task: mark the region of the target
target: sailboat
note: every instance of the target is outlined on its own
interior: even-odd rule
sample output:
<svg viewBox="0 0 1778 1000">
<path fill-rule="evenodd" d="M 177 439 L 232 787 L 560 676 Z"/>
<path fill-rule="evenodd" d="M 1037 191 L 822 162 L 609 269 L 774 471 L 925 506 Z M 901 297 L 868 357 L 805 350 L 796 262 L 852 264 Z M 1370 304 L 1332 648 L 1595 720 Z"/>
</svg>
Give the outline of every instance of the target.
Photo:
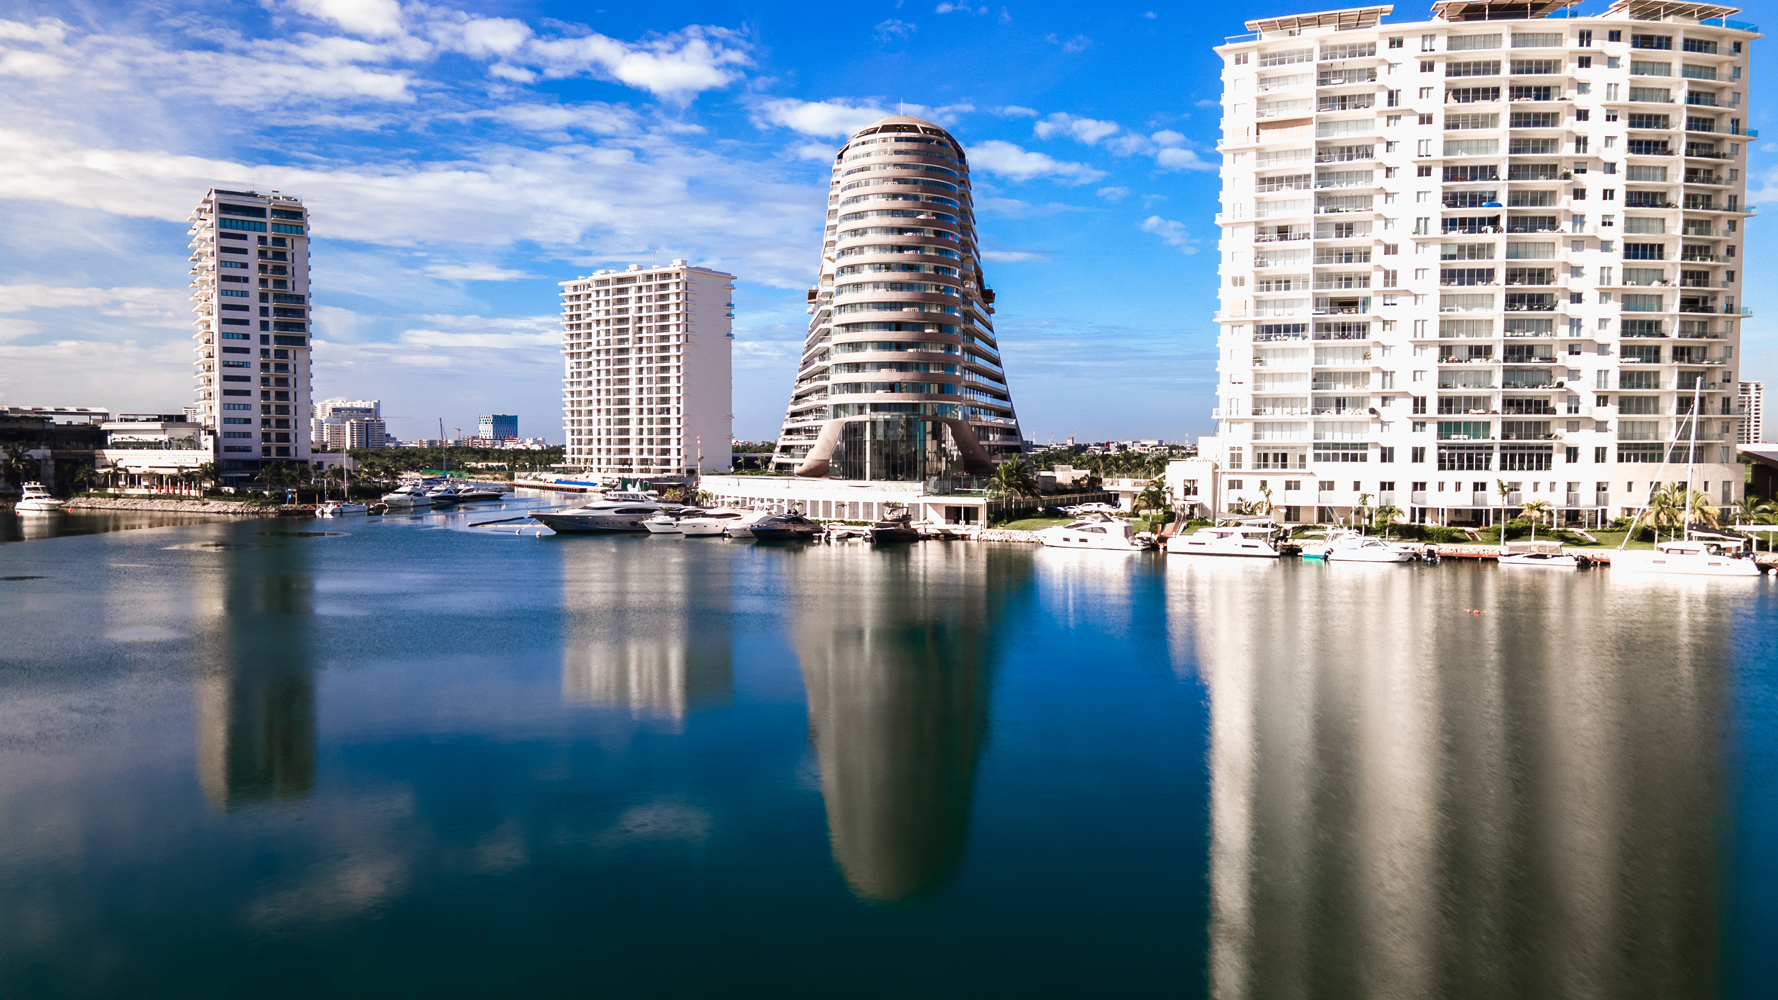
<svg viewBox="0 0 1778 1000">
<path fill-rule="evenodd" d="M 1695 472 L 1698 422 L 1701 416 L 1702 375 L 1694 383 L 1694 400 L 1690 415 L 1690 437 L 1688 450 L 1683 539 L 1657 543 L 1653 551 L 1632 551 L 1624 548 L 1648 509 L 1637 515 L 1611 561 L 1612 575 L 1696 576 L 1728 578 L 1758 578 L 1764 570 L 1751 556 L 1750 541 L 1717 534 L 1694 534 L 1691 527 L 1693 476 Z M 1670 447 L 1663 457 L 1662 471 L 1671 457 Z M 1677 425 L 1672 445 L 1679 444 Z"/>
</svg>

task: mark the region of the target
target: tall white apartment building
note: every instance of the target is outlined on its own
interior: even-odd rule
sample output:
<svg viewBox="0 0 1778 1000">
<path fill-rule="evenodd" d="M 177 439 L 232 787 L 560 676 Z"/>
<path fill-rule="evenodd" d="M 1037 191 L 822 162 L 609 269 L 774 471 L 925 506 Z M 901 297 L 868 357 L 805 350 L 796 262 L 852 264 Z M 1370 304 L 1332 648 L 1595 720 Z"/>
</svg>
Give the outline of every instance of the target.
<svg viewBox="0 0 1778 1000">
<path fill-rule="evenodd" d="M 243 480 L 256 476 L 263 462 L 308 461 L 311 435 L 304 423 L 310 411 L 310 382 L 308 221 L 301 200 L 287 195 L 212 189 L 189 216 L 197 394 L 200 421 L 216 441 L 216 457 L 224 479 Z"/>
<path fill-rule="evenodd" d="M 668 477 L 729 468 L 732 428 L 733 275 L 692 265 L 681 259 L 661 268 L 632 265 L 625 271 L 603 270 L 562 284 L 563 313 L 565 461 L 596 475 L 611 477 Z"/>
<path fill-rule="evenodd" d="M 1547 500 L 1566 521 L 1590 522 L 1642 504 L 1657 481 L 1685 481 L 1687 458 L 1696 458 L 1693 480 L 1722 502 L 1739 495 L 1735 416 L 1745 245 L 1749 45 L 1758 29 L 1732 19 L 1736 8 L 1652 0 L 1620 0 L 1600 16 L 1578 17 L 1564 0 L 1441 0 L 1426 21 L 1383 24 L 1389 5 L 1257 20 L 1216 50 L 1224 63 L 1218 436 L 1203 451 L 1218 464 L 1214 506 L 1267 496 L 1291 519 L 1345 517 L 1361 500 L 1400 507 L 1415 522 L 1477 523 L 1502 502 L 1496 484 L 1507 482 L 1514 503 Z"/>
<path fill-rule="evenodd" d="M 1763 405 L 1763 382 L 1755 381 L 1744 381 L 1739 383 L 1738 391 L 1740 416 L 1737 440 L 1738 444 L 1756 444 L 1764 442 Z"/>
</svg>

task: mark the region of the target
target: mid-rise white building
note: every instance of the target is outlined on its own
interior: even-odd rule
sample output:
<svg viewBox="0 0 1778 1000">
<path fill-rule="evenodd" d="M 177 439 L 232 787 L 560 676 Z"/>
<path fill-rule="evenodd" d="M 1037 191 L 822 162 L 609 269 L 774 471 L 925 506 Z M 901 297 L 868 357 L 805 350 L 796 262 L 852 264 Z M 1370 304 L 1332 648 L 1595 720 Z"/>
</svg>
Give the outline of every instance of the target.
<svg viewBox="0 0 1778 1000">
<path fill-rule="evenodd" d="M 310 410 L 310 384 L 308 220 L 302 203 L 292 196 L 212 189 L 189 216 L 197 394 L 201 424 L 217 443 L 215 456 L 225 480 L 251 479 L 264 463 L 308 461 L 311 438 L 303 423 Z"/>
<path fill-rule="evenodd" d="M 1506 482 L 1515 502 L 1546 500 L 1568 520 L 1589 521 L 1641 505 L 1657 481 L 1684 481 L 1687 461 L 1715 501 L 1738 497 L 1736 398 L 1745 245 L 1749 45 L 1758 32 L 1721 5 L 1620 0 L 1601 16 L 1577 17 L 1563 0 L 1440 0 L 1425 21 L 1384 24 L 1390 5 L 1263 19 L 1216 49 L 1224 64 L 1218 437 L 1200 443 L 1215 482 L 1197 484 L 1200 502 L 1218 509 L 1267 496 L 1291 519 L 1332 519 L 1367 501 L 1400 507 L 1413 521 L 1476 523 L 1502 501 L 1496 484 Z"/>
<path fill-rule="evenodd" d="M 669 266 L 596 271 L 593 275 L 562 283 L 565 463 L 604 477 L 670 477 L 728 468 L 732 427 L 733 275 L 675 260 Z"/>
<path fill-rule="evenodd" d="M 1739 383 L 1739 404 L 1740 420 L 1737 440 L 1739 444 L 1755 444 L 1764 442 L 1763 405 L 1763 382 L 1755 381 L 1744 381 Z"/>
</svg>

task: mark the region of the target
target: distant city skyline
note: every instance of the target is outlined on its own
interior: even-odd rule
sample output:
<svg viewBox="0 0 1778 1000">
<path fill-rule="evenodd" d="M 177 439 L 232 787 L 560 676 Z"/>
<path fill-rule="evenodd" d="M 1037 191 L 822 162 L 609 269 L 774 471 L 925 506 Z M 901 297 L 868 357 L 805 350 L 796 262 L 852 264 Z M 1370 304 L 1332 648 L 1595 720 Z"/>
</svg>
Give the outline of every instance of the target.
<svg viewBox="0 0 1778 1000">
<path fill-rule="evenodd" d="M 756 441 L 775 436 L 807 323 L 804 294 L 823 220 L 831 149 L 855 128 L 903 108 L 949 129 L 969 153 L 997 304 L 997 331 L 1027 439 L 1184 438 L 1213 432 L 1220 66 L 1212 47 L 1276 7 L 1251 2 L 1217 12 L 1163 7 L 1108 12 L 1053 3 L 972 8 L 934 2 L 829 11 L 817 25 L 797 9 L 704 4 L 595 10 L 559 3 L 434 6 L 289 0 L 229 7 L 175 1 L 171 6 L 15 4 L 0 35 L 0 111 L 6 124 L 0 180 L 0 405 L 93 405 L 148 413 L 191 401 L 189 264 L 179 253 L 191 204 L 209 187 L 290 193 L 307 205 L 315 235 L 314 396 L 380 396 L 391 433 L 406 440 L 473 425 L 481 413 L 516 412 L 554 441 L 561 423 L 557 283 L 601 269 L 679 259 L 736 274 L 735 436 Z M 1753 284 L 1739 378 L 1778 379 L 1765 313 L 1778 297 Z M 1761 142 L 1749 162 L 1748 202 L 1763 205 L 1778 174 Z M 1778 240 L 1758 218 L 1746 234 L 1750 271 Z M 1426 16 L 1419 6 L 1395 10 L 1398 21 Z M 1770 127 L 1756 106 L 1746 124 Z M 1753 75 L 1770 55 L 1755 46 Z"/>
</svg>

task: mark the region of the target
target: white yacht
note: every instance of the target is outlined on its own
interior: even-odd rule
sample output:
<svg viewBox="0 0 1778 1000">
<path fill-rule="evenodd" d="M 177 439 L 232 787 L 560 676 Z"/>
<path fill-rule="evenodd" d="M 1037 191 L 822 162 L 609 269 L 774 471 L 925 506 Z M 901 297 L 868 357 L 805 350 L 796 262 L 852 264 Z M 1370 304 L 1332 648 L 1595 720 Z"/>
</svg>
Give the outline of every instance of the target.
<svg viewBox="0 0 1778 1000">
<path fill-rule="evenodd" d="M 1731 578 L 1756 578 L 1761 575 L 1761 568 L 1748 552 L 1746 540 L 1714 536 L 1658 543 L 1654 550 L 1620 550 L 1613 553 L 1610 564 L 1614 576 L 1621 574 L 1677 575 Z"/>
<path fill-rule="evenodd" d="M 418 508 L 432 506 L 434 501 L 422 484 L 409 483 L 381 496 L 382 502 L 392 507 Z"/>
<path fill-rule="evenodd" d="M 730 508 L 717 508 L 698 512 L 690 516 L 683 516 L 678 521 L 679 532 L 686 537 L 707 537 L 722 536 L 728 527 L 740 524 L 760 512 Z"/>
<path fill-rule="evenodd" d="M 1498 564 L 1503 567 L 1518 567 L 1564 569 L 1576 569 L 1580 566 L 1578 558 L 1564 552 L 1560 543 L 1552 541 L 1507 542 L 1502 548 L 1498 558 Z"/>
<path fill-rule="evenodd" d="M 1188 535 L 1176 535 L 1168 540 L 1167 554 L 1230 556 L 1243 557 L 1278 558 L 1281 554 L 1273 542 L 1278 530 L 1274 528 L 1241 526 L 1216 527 L 1207 525 Z"/>
<path fill-rule="evenodd" d="M 330 517 L 361 515 L 367 514 L 369 510 L 368 505 L 360 503 L 345 501 L 329 501 L 318 506 L 316 510 L 317 516 Z"/>
<path fill-rule="evenodd" d="M 1157 542 L 1151 534 L 1145 532 L 1137 533 L 1129 521 L 1110 517 L 1079 519 L 1069 524 L 1040 529 L 1032 534 L 1044 545 L 1051 547 L 1081 549 L 1105 549 L 1123 551 L 1143 551 L 1157 548 Z"/>
<path fill-rule="evenodd" d="M 754 537 L 752 533 L 753 526 L 764 519 L 775 516 L 775 512 L 770 510 L 748 510 L 741 513 L 741 517 L 728 521 L 723 528 L 723 534 L 732 539 L 742 539 Z"/>
<path fill-rule="evenodd" d="M 615 500 L 607 498 L 568 510 L 551 513 L 535 513 L 528 515 L 558 533 L 641 533 L 649 530 L 644 523 L 647 519 L 678 510 L 680 505 L 631 500 Z"/>
<path fill-rule="evenodd" d="M 1391 543 L 1381 538 L 1356 534 L 1349 534 L 1330 539 L 1328 550 L 1323 558 L 1330 562 L 1393 563 L 1407 563 L 1417 561 L 1414 551 Z"/>
<path fill-rule="evenodd" d="M 15 504 L 15 511 L 21 513 L 39 513 L 56 512 L 62 510 L 62 502 L 55 499 L 51 493 L 39 482 L 23 483 L 21 499 Z"/>
</svg>

